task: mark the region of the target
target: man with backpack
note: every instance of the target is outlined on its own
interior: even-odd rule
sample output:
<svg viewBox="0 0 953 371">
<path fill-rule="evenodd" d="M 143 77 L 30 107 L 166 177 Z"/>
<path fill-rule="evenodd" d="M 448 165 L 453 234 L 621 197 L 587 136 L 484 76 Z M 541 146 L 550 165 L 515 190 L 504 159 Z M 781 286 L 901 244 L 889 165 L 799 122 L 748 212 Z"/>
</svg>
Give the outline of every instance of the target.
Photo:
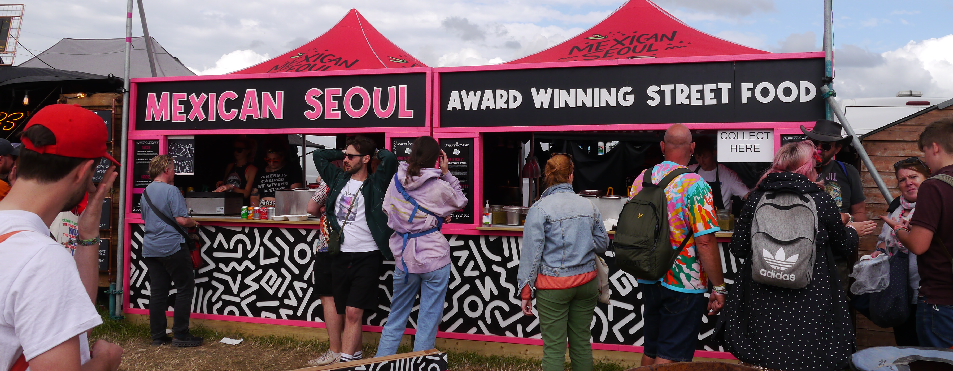
<svg viewBox="0 0 953 371">
<path fill-rule="evenodd" d="M 948 212 L 953 206 L 953 119 L 946 118 L 929 124 L 920 135 L 918 143 L 920 149 L 924 152 L 923 161 L 933 172 L 934 176 L 922 182 L 918 191 L 917 209 L 910 221 L 898 223 L 884 217 L 885 222 L 895 230 L 898 240 L 917 256 L 917 264 L 921 280 L 917 309 L 917 333 L 921 347 L 953 348 L 953 227 L 953 213 Z"/>
<path fill-rule="evenodd" d="M 658 222 L 667 224 L 647 228 L 669 230 L 668 236 L 662 235 L 660 244 L 674 260 L 662 258 L 661 279 L 651 273 L 636 274 L 643 295 L 644 351 L 641 366 L 666 363 L 692 361 L 702 318 L 706 311 L 714 315 L 723 307 L 727 290 L 724 283 L 719 251 L 714 232 L 719 231 L 710 187 L 700 175 L 689 172 L 686 167 L 694 150 L 691 131 L 683 125 L 676 124 L 668 128 L 660 145 L 666 161 L 644 172 L 635 180 L 630 202 L 625 206 L 632 211 L 623 214 L 633 213 L 632 219 L 621 215 L 616 238 L 616 260 L 626 272 L 645 272 L 636 266 L 644 265 L 645 256 L 634 258 L 627 262 L 620 262 L 633 250 L 625 246 L 639 246 L 639 240 L 631 243 L 619 232 L 632 231 L 629 235 L 637 240 L 638 236 L 652 234 L 636 232 L 640 219 L 652 217 L 648 211 L 639 212 L 634 206 L 644 197 L 639 197 L 640 192 L 656 192 L 656 188 L 664 187 L 664 205 L 656 205 L 651 201 L 645 201 L 646 210 L 663 210 L 657 214 L 667 216 Z M 705 300 L 709 278 L 714 285 L 710 298 Z M 650 176 L 650 182 L 643 182 L 645 176 Z M 634 269 L 629 269 L 622 264 L 632 265 Z M 660 266 L 652 262 L 649 266 Z"/>
</svg>

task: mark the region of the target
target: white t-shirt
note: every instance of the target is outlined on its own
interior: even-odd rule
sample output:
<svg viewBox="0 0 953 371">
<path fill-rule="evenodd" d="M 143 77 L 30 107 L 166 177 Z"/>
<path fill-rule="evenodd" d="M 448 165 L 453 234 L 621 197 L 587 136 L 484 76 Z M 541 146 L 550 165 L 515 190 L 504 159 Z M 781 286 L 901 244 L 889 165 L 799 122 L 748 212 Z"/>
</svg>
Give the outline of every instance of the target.
<svg viewBox="0 0 953 371">
<path fill-rule="evenodd" d="M 344 239 L 341 248 L 341 252 L 367 252 L 379 250 L 368 226 L 366 218 L 365 201 L 362 194 L 358 192 L 363 182 L 350 179 L 338 196 L 335 207 L 335 215 L 339 224 L 344 226 Z M 352 202 L 355 202 L 346 223 L 345 220 Z"/>
<path fill-rule="evenodd" d="M 16 210 L 0 211 L 0 235 L 15 231 L 24 231 L 10 237 L 0 245 L 0 261 L 3 267 L 0 271 L 0 370 L 8 370 L 22 353 L 28 361 L 58 345 L 102 323 L 101 319 L 80 280 L 75 262 L 68 251 L 49 237 L 50 231 L 39 216 L 30 212 Z M 83 336 L 81 340 L 81 364 L 89 360 L 88 344 Z"/>
<path fill-rule="evenodd" d="M 696 166 L 695 172 L 704 178 L 706 182 L 712 183 L 720 178 L 722 199 L 726 209 L 731 213 L 731 196 L 737 196 L 742 198 L 750 192 L 750 191 L 741 180 L 736 173 L 722 164 L 718 164 L 716 168 L 710 171 L 703 170 L 700 166 Z M 716 177 L 716 169 L 718 173 Z"/>
</svg>

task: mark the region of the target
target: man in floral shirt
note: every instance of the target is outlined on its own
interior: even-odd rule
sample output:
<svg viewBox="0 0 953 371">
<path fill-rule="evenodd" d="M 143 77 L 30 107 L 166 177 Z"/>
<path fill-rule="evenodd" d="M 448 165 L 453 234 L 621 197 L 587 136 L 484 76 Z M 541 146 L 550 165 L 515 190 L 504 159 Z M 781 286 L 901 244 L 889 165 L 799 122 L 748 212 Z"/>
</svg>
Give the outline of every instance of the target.
<svg viewBox="0 0 953 371">
<path fill-rule="evenodd" d="M 716 220 L 711 189 L 702 177 L 694 173 L 686 173 L 675 178 L 665 189 L 671 234 L 670 241 L 673 249 L 678 249 L 686 238 L 690 239 L 667 274 L 657 281 L 638 280 L 643 296 L 644 350 L 641 365 L 692 361 L 702 318 L 705 312 L 716 314 L 724 304 L 726 289 L 724 285 L 720 256 L 714 233 L 719 230 Z M 649 172 L 653 183 L 657 183 L 675 169 L 684 168 L 691 158 L 694 148 L 691 132 L 683 125 L 677 124 L 668 128 L 660 145 L 666 161 L 643 173 L 635 181 L 631 197 L 641 191 L 644 176 Z M 705 299 L 709 278 L 714 285 L 709 301 Z"/>
</svg>

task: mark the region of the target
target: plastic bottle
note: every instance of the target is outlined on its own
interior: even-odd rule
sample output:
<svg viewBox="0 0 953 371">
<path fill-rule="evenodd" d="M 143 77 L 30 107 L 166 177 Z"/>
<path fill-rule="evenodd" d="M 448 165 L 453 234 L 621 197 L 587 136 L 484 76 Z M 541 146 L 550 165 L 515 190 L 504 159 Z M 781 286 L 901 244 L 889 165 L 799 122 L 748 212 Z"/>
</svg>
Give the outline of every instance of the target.
<svg viewBox="0 0 953 371">
<path fill-rule="evenodd" d="M 490 209 L 490 205 L 488 200 L 486 200 L 485 206 L 483 212 L 483 214 L 482 225 L 487 227 L 490 226 L 491 222 Z"/>
</svg>

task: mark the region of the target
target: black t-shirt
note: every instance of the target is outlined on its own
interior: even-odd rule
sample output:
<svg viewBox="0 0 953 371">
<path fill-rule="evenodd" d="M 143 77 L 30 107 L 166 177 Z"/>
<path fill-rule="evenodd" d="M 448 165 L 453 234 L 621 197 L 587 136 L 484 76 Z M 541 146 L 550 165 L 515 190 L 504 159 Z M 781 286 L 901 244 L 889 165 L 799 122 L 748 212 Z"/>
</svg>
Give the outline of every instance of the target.
<svg viewBox="0 0 953 371">
<path fill-rule="evenodd" d="M 275 191 L 290 188 L 290 185 L 296 183 L 302 183 L 301 173 L 296 167 L 287 165 L 273 172 L 260 172 L 256 178 L 253 188 L 258 190 L 260 197 L 275 197 Z"/>
<path fill-rule="evenodd" d="M 850 213 L 852 204 L 853 205 L 863 202 L 866 198 L 863 192 L 861 179 L 858 170 L 849 164 L 832 160 L 830 163 L 820 169 L 818 173 L 818 180 L 823 180 L 825 185 L 824 189 L 834 200 L 836 205 L 842 213 Z M 843 168 L 839 165 L 843 163 Z"/>
<path fill-rule="evenodd" d="M 953 264 L 949 255 L 945 254 L 941 249 L 947 250 L 953 256 L 953 228 L 948 227 L 953 224 L 953 194 L 953 187 L 939 180 L 929 179 L 921 184 L 918 190 L 916 210 L 910 222 L 911 225 L 922 227 L 934 232 L 934 236 L 927 251 L 917 257 L 917 265 L 920 278 L 920 295 L 924 296 L 928 303 L 942 305 L 953 305 Z M 934 174 L 945 174 L 953 176 L 953 166 L 948 166 L 940 169 Z"/>
</svg>

